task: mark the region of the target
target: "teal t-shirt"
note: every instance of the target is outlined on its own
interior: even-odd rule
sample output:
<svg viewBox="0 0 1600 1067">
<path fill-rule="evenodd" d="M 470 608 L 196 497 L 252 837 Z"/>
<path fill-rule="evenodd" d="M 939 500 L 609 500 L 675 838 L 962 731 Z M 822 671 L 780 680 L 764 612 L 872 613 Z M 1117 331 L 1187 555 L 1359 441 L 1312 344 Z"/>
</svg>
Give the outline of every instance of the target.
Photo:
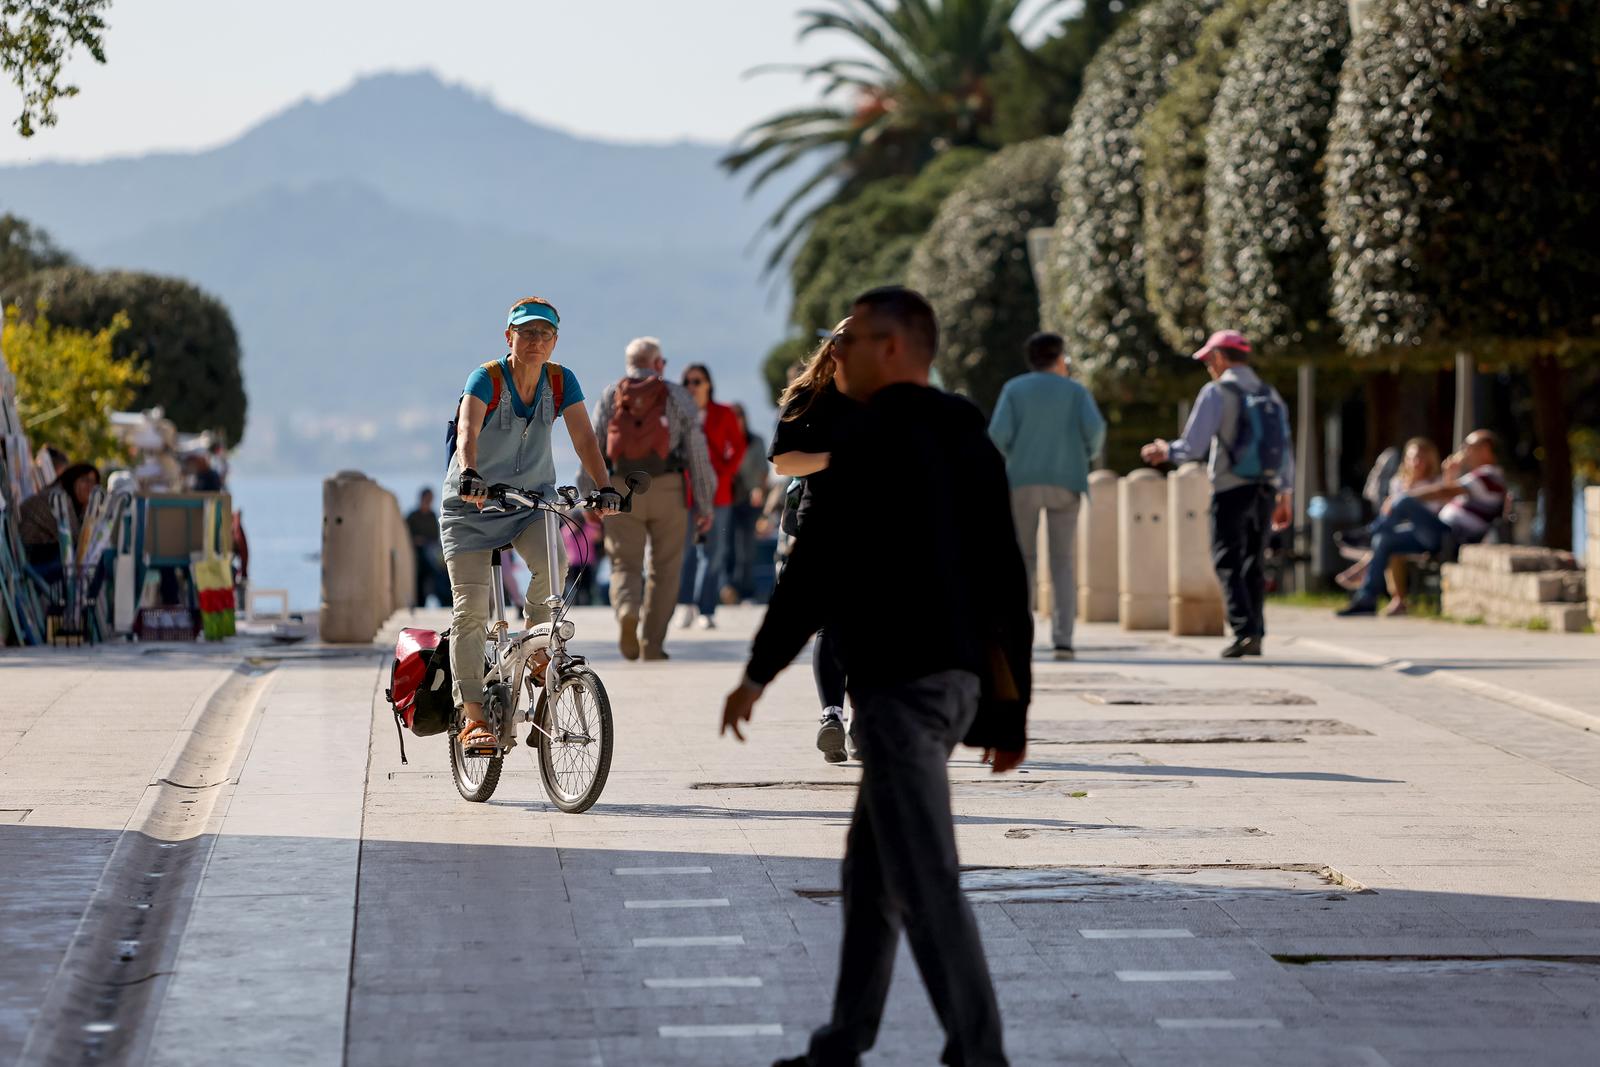
<svg viewBox="0 0 1600 1067">
<path fill-rule="evenodd" d="M 541 373 L 531 405 L 524 405 L 512 383 L 511 371 L 508 359 L 502 357 L 499 361 L 506 392 L 515 415 L 526 420 L 537 406 L 548 377 L 548 366 Z M 493 383 L 487 369 L 480 365 L 468 377 L 463 392 L 479 399 L 487 405 L 493 397 Z M 561 371 L 563 379 L 562 410 L 585 399 L 579 382 L 572 370 L 563 365 Z M 562 415 L 562 411 L 557 411 L 556 416 Z"/>
</svg>

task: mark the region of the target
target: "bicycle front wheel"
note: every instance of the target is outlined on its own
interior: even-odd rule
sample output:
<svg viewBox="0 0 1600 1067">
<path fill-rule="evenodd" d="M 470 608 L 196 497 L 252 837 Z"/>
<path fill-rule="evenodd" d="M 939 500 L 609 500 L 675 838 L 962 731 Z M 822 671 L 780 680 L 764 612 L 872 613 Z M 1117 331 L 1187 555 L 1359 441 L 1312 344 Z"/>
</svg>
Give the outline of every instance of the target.
<svg viewBox="0 0 1600 1067">
<path fill-rule="evenodd" d="M 608 696 L 598 677 L 588 667 L 578 667 L 562 675 L 553 703 L 547 700 L 539 719 L 542 730 L 536 730 L 539 764 L 544 786 L 552 802 L 565 813 L 586 812 L 599 798 L 609 773 L 613 748 L 612 716 Z"/>
</svg>

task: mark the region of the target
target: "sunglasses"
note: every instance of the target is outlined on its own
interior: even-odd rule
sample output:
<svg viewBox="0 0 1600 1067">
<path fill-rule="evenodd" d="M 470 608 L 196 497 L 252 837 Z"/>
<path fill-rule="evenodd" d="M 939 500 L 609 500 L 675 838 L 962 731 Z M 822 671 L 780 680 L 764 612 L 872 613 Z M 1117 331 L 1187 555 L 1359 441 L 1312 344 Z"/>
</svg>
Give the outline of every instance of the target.
<svg viewBox="0 0 1600 1067">
<path fill-rule="evenodd" d="M 553 340 L 559 332 L 550 326 L 542 325 L 525 325 L 512 328 L 512 332 L 519 337 L 530 337 L 536 340 Z"/>
<path fill-rule="evenodd" d="M 686 387 L 696 387 L 709 384 L 706 378 L 686 378 L 683 383 Z"/>
</svg>

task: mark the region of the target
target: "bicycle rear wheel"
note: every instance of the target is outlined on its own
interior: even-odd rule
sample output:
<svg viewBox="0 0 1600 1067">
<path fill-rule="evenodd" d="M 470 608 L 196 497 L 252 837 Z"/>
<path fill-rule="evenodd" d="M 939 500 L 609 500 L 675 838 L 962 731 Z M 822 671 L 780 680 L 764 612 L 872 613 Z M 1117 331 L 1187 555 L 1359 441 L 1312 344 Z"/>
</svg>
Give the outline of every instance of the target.
<svg viewBox="0 0 1600 1067">
<path fill-rule="evenodd" d="M 452 727 L 449 735 L 452 777 L 459 793 L 467 801 L 480 803 L 489 800 L 497 787 L 502 771 L 504 756 L 499 750 L 492 756 L 469 754 L 464 750 L 460 742 L 461 730 L 460 713 L 458 708 L 457 721 Z"/>
<path fill-rule="evenodd" d="M 541 776 L 549 799 L 565 813 L 584 812 L 598 800 L 609 773 L 613 748 L 612 716 L 608 697 L 598 677 L 588 667 L 577 667 L 562 675 L 553 704 L 546 700 L 538 721 L 544 730 L 535 730 Z"/>
</svg>

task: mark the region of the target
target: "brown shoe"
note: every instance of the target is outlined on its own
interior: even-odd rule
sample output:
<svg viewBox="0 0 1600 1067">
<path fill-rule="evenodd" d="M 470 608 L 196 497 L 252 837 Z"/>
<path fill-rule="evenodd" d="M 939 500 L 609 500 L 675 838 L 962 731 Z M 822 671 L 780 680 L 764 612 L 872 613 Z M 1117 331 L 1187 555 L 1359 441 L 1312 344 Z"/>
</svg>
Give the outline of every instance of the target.
<svg viewBox="0 0 1600 1067">
<path fill-rule="evenodd" d="M 619 651 L 626 660 L 635 661 L 640 658 L 641 650 L 637 630 L 639 619 L 635 616 L 626 616 L 621 619 L 621 631 L 619 639 Z"/>
</svg>

